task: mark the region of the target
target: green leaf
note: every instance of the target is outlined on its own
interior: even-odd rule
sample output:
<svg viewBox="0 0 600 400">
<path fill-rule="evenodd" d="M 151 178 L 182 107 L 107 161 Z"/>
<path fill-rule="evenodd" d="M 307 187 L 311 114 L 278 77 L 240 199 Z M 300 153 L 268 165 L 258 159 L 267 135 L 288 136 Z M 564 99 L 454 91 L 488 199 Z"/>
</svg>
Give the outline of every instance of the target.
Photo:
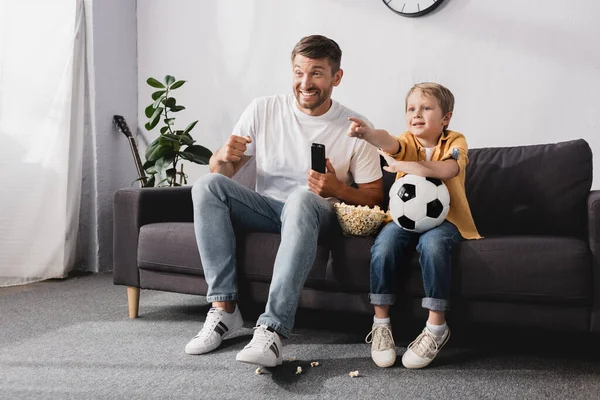
<svg viewBox="0 0 600 400">
<path fill-rule="evenodd" d="M 207 165 L 213 153 L 208 149 L 200 145 L 193 145 L 187 147 L 183 152 L 179 152 L 180 156 L 186 159 L 195 163 L 203 165 Z"/>
<path fill-rule="evenodd" d="M 155 109 L 153 115 L 149 118 L 153 119 L 159 117 L 161 117 L 160 116 L 164 110 L 164 108 L 163 107 L 159 107 Z"/>
<path fill-rule="evenodd" d="M 153 129 L 158 123 L 160 119 L 160 114 L 157 114 L 156 116 L 152 118 L 149 122 L 145 124 L 146 129 L 149 131 Z"/>
<path fill-rule="evenodd" d="M 154 109 L 153 105 L 149 105 L 149 106 L 145 108 L 145 116 L 148 118 L 152 118 L 152 117 L 154 113 Z"/>
<path fill-rule="evenodd" d="M 164 123 L 168 125 L 174 125 L 175 118 L 167 118 L 163 120 Z"/>
<path fill-rule="evenodd" d="M 157 159 L 155 167 L 156 169 L 156 174 L 158 175 L 159 185 L 166 181 L 167 181 L 167 177 L 166 170 L 170 169 L 175 157 L 175 154 L 168 154 Z"/>
<path fill-rule="evenodd" d="M 147 181 L 146 185 L 143 186 L 145 187 L 154 187 L 155 181 L 155 177 L 153 174 L 152 177 Z"/>
<path fill-rule="evenodd" d="M 182 86 L 186 81 L 184 80 L 180 80 L 176 82 L 170 87 L 171 90 L 176 89 Z"/>
<path fill-rule="evenodd" d="M 165 126 L 161 128 L 160 131 L 161 135 L 166 133 L 169 129 L 169 127 L 167 126 Z"/>
<path fill-rule="evenodd" d="M 189 133 L 185 133 L 179 136 L 179 137 L 182 144 L 187 146 L 191 146 L 195 141 L 191 136 Z"/>
<path fill-rule="evenodd" d="M 171 107 L 170 106 L 170 111 L 174 112 L 178 112 L 185 109 L 185 107 L 184 106 L 176 105 Z"/>
<path fill-rule="evenodd" d="M 164 103 L 166 107 L 172 107 L 176 105 L 176 99 L 174 97 L 170 97 L 166 99 L 165 103 Z"/>
<path fill-rule="evenodd" d="M 164 103 L 165 99 L 165 97 L 161 97 L 159 98 L 154 102 L 152 106 L 154 107 L 152 108 L 156 108 L 159 107 L 161 103 Z"/>
<path fill-rule="evenodd" d="M 176 152 L 172 146 L 163 144 L 159 142 L 155 146 L 151 146 L 147 148 L 146 155 L 146 159 L 149 161 L 156 161 L 161 158 L 166 157 L 170 157 L 174 158 Z M 159 168 L 156 162 L 155 167 L 158 171 Z"/>
<path fill-rule="evenodd" d="M 166 90 L 160 90 L 152 93 L 152 96 L 151 96 L 153 100 L 156 100 L 162 96 L 162 95 L 166 93 Z"/>
<path fill-rule="evenodd" d="M 166 75 L 164 79 L 165 82 L 167 86 L 168 86 L 172 85 L 175 81 L 175 77 L 170 75 Z"/>
<path fill-rule="evenodd" d="M 144 170 L 148 170 L 149 168 L 154 166 L 155 162 L 156 161 L 146 161 L 143 165 L 142 167 Z"/>
<path fill-rule="evenodd" d="M 175 179 L 176 179 L 177 172 L 175 168 L 170 168 L 165 171 L 165 172 L 167 179 L 167 180 L 171 185 L 173 184 Z"/>
<path fill-rule="evenodd" d="M 195 121 L 191 123 L 186 128 L 184 131 L 184 135 L 186 133 L 188 133 L 194 128 L 198 121 Z"/>
<path fill-rule="evenodd" d="M 172 134 L 164 134 L 163 133 L 162 138 L 166 139 L 170 141 L 179 143 L 179 139 L 180 137 L 176 135 Z"/>
<path fill-rule="evenodd" d="M 150 77 L 151 78 L 148 78 L 146 82 L 151 86 L 157 88 L 165 88 L 165 86 L 160 82 L 154 78 Z"/>
</svg>

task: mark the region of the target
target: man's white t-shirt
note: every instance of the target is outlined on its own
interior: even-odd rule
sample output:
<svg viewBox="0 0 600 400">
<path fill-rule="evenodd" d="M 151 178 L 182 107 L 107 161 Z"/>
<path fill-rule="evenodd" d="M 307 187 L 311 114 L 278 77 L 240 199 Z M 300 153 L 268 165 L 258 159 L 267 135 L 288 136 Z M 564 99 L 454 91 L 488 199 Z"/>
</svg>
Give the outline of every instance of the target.
<svg viewBox="0 0 600 400">
<path fill-rule="evenodd" d="M 347 117 L 356 117 L 367 121 L 364 117 L 333 100 L 330 109 L 321 116 L 308 116 L 297 108 L 295 97 L 291 94 L 257 98 L 247 107 L 234 128 L 233 134 L 240 136 L 248 136 L 252 138 L 245 155 L 254 156 L 256 161 L 256 180 L 255 189 L 258 193 L 285 202 L 289 194 L 299 186 L 308 187 L 308 172 L 311 166 L 311 143 L 320 143 L 325 145 L 326 155 L 330 160 L 335 170 L 338 180 L 350 185 L 354 183 L 359 184 L 372 182 L 382 177 L 379 158 L 376 148 L 363 140 L 347 136 L 347 131 L 351 124 Z"/>
</svg>

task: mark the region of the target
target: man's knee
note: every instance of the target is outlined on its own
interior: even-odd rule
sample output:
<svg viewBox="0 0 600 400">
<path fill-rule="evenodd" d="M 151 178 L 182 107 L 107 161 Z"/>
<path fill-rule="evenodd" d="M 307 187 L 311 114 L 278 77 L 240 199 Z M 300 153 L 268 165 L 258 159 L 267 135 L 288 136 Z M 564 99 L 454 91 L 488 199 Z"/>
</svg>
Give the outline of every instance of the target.
<svg viewBox="0 0 600 400">
<path fill-rule="evenodd" d="M 298 188 L 291 193 L 286 200 L 282 214 L 282 218 L 292 218 L 295 216 L 301 216 L 305 218 L 312 216 L 318 217 L 321 212 L 327 212 L 327 207 L 326 200 L 305 188 Z"/>
<path fill-rule="evenodd" d="M 211 196 L 218 195 L 222 190 L 223 186 L 227 184 L 230 179 L 223 175 L 218 173 L 209 173 L 199 178 L 194 184 L 192 188 L 192 198 L 195 203 L 202 202 L 207 196 Z"/>
</svg>

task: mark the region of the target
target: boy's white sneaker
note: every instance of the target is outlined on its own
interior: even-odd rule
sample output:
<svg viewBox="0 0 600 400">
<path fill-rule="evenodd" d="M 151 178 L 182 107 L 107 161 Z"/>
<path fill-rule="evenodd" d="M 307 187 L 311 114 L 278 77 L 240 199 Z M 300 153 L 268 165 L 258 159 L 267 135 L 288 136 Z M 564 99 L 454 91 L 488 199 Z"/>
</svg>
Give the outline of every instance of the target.
<svg viewBox="0 0 600 400">
<path fill-rule="evenodd" d="M 223 340 L 238 330 L 243 326 L 243 320 L 237 304 L 234 313 L 227 313 L 224 309 L 212 307 L 207 314 L 206 320 L 202 328 L 199 332 L 185 347 L 186 354 L 203 354 L 211 351 L 215 349 L 221 344 Z"/>
<path fill-rule="evenodd" d="M 371 356 L 376 365 L 380 367 L 391 367 L 396 362 L 396 348 L 391 329 L 391 324 L 373 324 L 372 329 L 365 339 L 366 343 L 371 343 Z"/>
<path fill-rule="evenodd" d="M 253 338 L 249 344 L 244 347 L 236 356 L 236 360 L 242 362 L 267 367 L 274 367 L 281 364 L 283 359 L 282 354 L 282 342 L 277 333 L 265 325 L 261 325 L 254 328 Z"/>
<path fill-rule="evenodd" d="M 431 363 L 444 345 L 448 342 L 450 335 L 450 330 L 448 327 L 441 337 L 436 338 L 436 336 L 426 327 L 422 332 L 408 347 L 402 358 L 403 365 L 407 368 L 416 369 L 425 367 Z"/>
</svg>

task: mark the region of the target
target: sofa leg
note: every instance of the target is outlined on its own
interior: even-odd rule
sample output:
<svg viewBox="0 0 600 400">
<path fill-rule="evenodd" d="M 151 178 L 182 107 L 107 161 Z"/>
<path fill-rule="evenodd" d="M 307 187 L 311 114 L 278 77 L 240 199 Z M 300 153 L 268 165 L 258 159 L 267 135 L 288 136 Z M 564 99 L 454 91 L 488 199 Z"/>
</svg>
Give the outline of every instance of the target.
<svg viewBox="0 0 600 400">
<path fill-rule="evenodd" d="M 127 287 L 128 304 L 129 312 L 129 317 L 133 319 L 138 317 L 140 288 L 135 287 Z"/>
</svg>

